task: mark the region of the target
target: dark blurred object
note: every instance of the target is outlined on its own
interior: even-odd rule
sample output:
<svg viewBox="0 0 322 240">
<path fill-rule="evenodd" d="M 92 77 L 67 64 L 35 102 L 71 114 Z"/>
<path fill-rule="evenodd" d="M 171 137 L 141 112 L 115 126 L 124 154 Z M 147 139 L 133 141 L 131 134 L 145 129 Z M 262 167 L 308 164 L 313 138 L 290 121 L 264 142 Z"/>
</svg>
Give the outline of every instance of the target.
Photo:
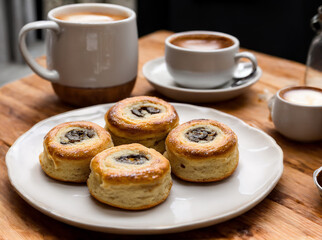
<svg viewBox="0 0 322 240">
<path fill-rule="evenodd" d="M 269 1 L 247 0 L 242 1 L 238 0 L 223 0 L 219 1 L 207 0 L 156 0 L 152 1 L 146 0 L 138 0 L 138 26 L 140 36 L 161 29 L 167 29 L 175 32 L 191 30 L 208 30 L 225 32 L 233 35 L 240 39 L 242 47 L 285 58 L 305 63 L 310 43 L 314 35 L 310 28 L 310 19 L 315 14 L 317 9 L 321 2 L 317 0 L 273 0 Z"/>
<path fill-rule="evenodd" d="M 305 78 L 305 85 L 320 88 L 322 89 L 322 4 L 318 9 L 318 14 L 315 15 L 311 20 L 311 24 L 312 30 L 316 32 L 316 36 L 314 37 L 310 46 L 309 53 L 308 51 L 307 64 Z"/>
</svg>

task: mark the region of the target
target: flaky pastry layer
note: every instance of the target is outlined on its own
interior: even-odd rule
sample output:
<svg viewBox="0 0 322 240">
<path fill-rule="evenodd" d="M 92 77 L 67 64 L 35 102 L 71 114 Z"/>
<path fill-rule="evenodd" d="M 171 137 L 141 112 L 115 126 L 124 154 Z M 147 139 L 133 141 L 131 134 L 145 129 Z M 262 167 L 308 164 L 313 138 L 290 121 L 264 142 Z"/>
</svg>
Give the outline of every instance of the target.
<svg viewBox="0 0 322 240">
<path fill-rule="evenodd" d="M 176 176 L 184 180 L 194 182 L 210 182 L 222 180 L 230 176 L 235 170 L 238 164 L 239 158 L 238 144 L 236 134 L 227 126 L 217 121 L 204 119 L 190 121 L 179 126 L 170 132 L 166 140 L 166 151 L 163 155 L 170 161 L 172 171 Z"/>
<path fill-rule="evenodd" d="M 59 125 L 50 130 L 46 136 L 43 143 L 44 149 L 39 158 L 41 166 L 45 173 L 52 178 L 63 181 L 74 182 L 85 182 L 87 179 L 91 169 L 89 167 L 91 159 L 100 152 L 108 148 L 114 146 L 110 134 L 105 129 L 94 123 L 83 121 L 78 121 L 76 122 L 67 122 Z"/>
<path fill-rule="evenodd" d="M 140 144 L 129 144 L 127 145 L 122 145 L 115 147 L 107 149 L 97 155 L 92 159 L 90 167 L 92 171 L 100 180 L 103 185 L 114 184 L 127 184 L 144 183 L 157 180 L 157 179 L 161 178 L 171 170 L 169 161 L 161 154 L 155 150 L 151 148 L 147 148 Z M 134 155 L 136 154 L 144 155 L 148 160 L 143 163 L 138 165 L 119 162 L 114 160 L 122 156 L 130 155 Z"/>
<path fill-rule="evenodd" d="M 192 160 L 200 160 L 213 157 L 212 156 L 226 155 L 225 154 L 230 152 L 238 143 L 237 137 L 235 133 L 226 125 L 217 121 L 213 120 L 205 119 L 198 119 L 196 120 L 192 120 L 183 124 L 177 127 L 170 132 L 166 139 L 166 149 L 177 155 L 183 156 Z M 189 140 L 186 136 L 187 131 L 191 129 L 198 128 L 204 128 L 207 127 L 216 132 L 216 135 L 212 141 L 206 142 L 194 142 Z"/>
<path fill-rule="evenodd" d="M 164 201 L 168 197 L 172 184 L 170 162 L 158 152 L 153 149 L 147 148 L 139 144 L 129 144 L 115 147 L 106 150 L 94 157 L 91 163 L 91 172 L 87 182 L 88 187 L 91 194 L 94 198 L 103 203 L 119 208 L 131 210 L 138 210 L 150 208 Z"/>
<path fill-rule="evenodd" d="M 63 160 L 75 160 L 88 159 L 94 157 L 98 153 L 104 150 L 109 147 L 113 147 L 113 143 L 110 135 L 105 129 L 94 123 L 86 121 L 76 121 L 74 122 L 69 122 L 63 123 L 51 129 L 45 137 L 43 144 L 49 157 L 54 159 Z M 62 144 L 61 139 L 67 132 L 74 129 L 83 129 L 94 130 L 95 134 L 91 139 L 84 140 L 82 141 L 69 144 Z"/>
<path fill-rule="evenodd" d="M 105 116 L 105 120 L 106 124 L 105 128 L 116 136 L 133 140 L 141 140 L 151 138 L 160 138 L 165 137 L 172 129 L 178 125 L 179 121 L 178 115 L 175 109 L 172 105 L 161 99 L 155 97 L 141 96 L 137 97 L 128 98 L 116 103 L 114 106 L 109 109 Z"/>
</svg>

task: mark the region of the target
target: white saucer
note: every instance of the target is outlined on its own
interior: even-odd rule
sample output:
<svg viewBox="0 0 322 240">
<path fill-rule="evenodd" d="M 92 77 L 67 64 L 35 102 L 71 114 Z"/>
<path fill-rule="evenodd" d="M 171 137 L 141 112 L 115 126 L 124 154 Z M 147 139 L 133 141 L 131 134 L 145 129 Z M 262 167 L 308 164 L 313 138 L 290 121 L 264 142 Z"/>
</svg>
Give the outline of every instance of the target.
<svg viewBox="0 0 322 240">
<path fill-rule="evenodd" d="M 261 68 L 259 67 L 253 76 L 249 78 L 247 82 L 239 86 L 231 87 L 233 80 L 230 81 L 226 84 L 218 88 L 212 89 L 193 89 L 181 87 L 175 83 L 172 77 L 167 70 L 165 62 L 164 57 L 159 58 L 155 59 L 148 62 L 143 66 L 143 74 L 150 84 L 154 86 L 157 91 L 168 97 L 179 101 L 195 103 L 214 102 L 222 101 L 230 99 L 236 97 L 241 94 L 245 92 L 248 88 L 259 80 L 262 74 Z M 242 72 L 248 71 L 248 63 L 241 62 L 238 66 L 237 71 L 238 75 L 245 76 L 243 75 L 247 75 Z"/>
</svg>

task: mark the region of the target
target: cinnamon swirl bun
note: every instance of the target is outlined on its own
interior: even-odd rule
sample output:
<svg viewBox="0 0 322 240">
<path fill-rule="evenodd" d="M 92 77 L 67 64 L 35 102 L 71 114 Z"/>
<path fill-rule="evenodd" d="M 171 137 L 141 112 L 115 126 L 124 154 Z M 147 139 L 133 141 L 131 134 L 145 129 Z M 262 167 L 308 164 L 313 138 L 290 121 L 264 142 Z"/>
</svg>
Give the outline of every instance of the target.
<svg viewBox="0 0 322 240">
<path fill-rule="evenodd" d="M 91 172 L 87 182 L 88 187 L 91 194 L 94 198 L 103 203 L 119 208 L 131 210 L 138 210 L 150 208 L 162 202 L 168 197 L 172 184 L 170 162 L 158 152 L 153 149 L 145 147 L 139 144 L 128 144 L 107 149 L 94 157 L 90 164 Z"/>
<path fill-rule="evenodd" d="M 105 116 L 106 125 L 105 128 L 109 131 L 116 146 L 119 145 L 133 143 L 139 143 L 149 148 L 153 148 L 161 153 L 165 152 L 165 147 L 164 143 L 167 135 L 172 129 L 178 125 L 179 121 L 178 115 L 174 107 L 165 101 L 155 97 L 141 96 L 137 97 L 128 98 L 116 103 L 113 107 L 109 109 Z"/>
<path fill-rule="evenodd" d="M 213 120 L 200 119 L 190 121 L 179 126 L 170 132 L 166 140 L 166 151 L 164 155 L 171 163 L 172 172 L 178 177 L 184 180 L 194 182 L 209 182 L 218 181 L 228 177 L 234 172 L 238 164 L 239 157 L 237 136 L 228 126 Z"/>
<path fill-rule="evenodd" d="M 59 125 L 50 130 L 46 136 L 45 136 L 43 144 L 44 150 L 39 157 L 40 163 L 43 170 L 47 175 L 57 180 L 72 182 L 85 182 L 89 176 L 90 170 L 89 165 L 92 158 L 101 151 L 113 146 L 113 143 L 109 134 L 105 129 L 94 123 L 83 121 L 79 121 L 75 122 L 67 122 Z"/>
</svg>

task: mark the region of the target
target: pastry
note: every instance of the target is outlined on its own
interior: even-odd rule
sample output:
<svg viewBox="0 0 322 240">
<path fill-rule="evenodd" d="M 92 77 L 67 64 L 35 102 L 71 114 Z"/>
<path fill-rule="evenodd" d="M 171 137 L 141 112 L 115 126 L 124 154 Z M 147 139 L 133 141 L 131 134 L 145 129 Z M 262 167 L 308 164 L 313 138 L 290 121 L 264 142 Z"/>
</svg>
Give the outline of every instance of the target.
<svg viewBox="0 0 322 240">
<path fill-rule="evenodd" d="M 128 98 L 116 103 L 113 107 L 109 109 L 105 116 L 106 125 L 105 128 L 109 131 L 116 146 L 119 145 L 133 143 L 139 143 L 149 148 L 153 148 L 161 153 L 165 152 L 165 147 L 164 143 L 167 135 L 173 128 L 177 126 L 179 122 L 179 118 L 177 113 L 173 106 L 161 99 L 155 97 L 142 96 L 136 97 Z"/>
<path fill-rule="evenodd" d="M 90 170 L 89 165 L 92 158 L 101 151 L 113 146 L 113 143 L 109 134 L 105 129 L 94 123 L 83 121 L 79 121 L 77 122 L 67 122 L 59 125 L 50 130 L 45 137 L 43 142 L 44 150 L 39 157 L 40 163 L 43 170 L 47 175 L 57 180 L 72 182 L 85 182 L 89 176 Z"/>
<path fill-rule="evenodd" d="M 138 210 L 150 208 L 162 202 L 168 197 L 172 184 L 170 163 L 163 155 L 151 148 L 147 148 L 140 144 L 128 144 L 110 148 L 100 153 L 94 157 L 90 164 L 91 172 L 87 182 L 88 187 L 91 194 L 94 198 L 103 203 L 119 208 L 131 210 Z"/>
<path fill-rule="evenodd" d="M 214 120 L 201 119 L 190 121 L 179 126 L 170 132 L 166 140 L 166 151 L 164 155 L 171 163 L 172 172 L 178 177 L 184 180 L 194 182 L 209 182 L 218 181 L 228 177 L 233 173 L 237 166 L 239 157 L 237 135 L 227 126 Z"/>
</svg>

